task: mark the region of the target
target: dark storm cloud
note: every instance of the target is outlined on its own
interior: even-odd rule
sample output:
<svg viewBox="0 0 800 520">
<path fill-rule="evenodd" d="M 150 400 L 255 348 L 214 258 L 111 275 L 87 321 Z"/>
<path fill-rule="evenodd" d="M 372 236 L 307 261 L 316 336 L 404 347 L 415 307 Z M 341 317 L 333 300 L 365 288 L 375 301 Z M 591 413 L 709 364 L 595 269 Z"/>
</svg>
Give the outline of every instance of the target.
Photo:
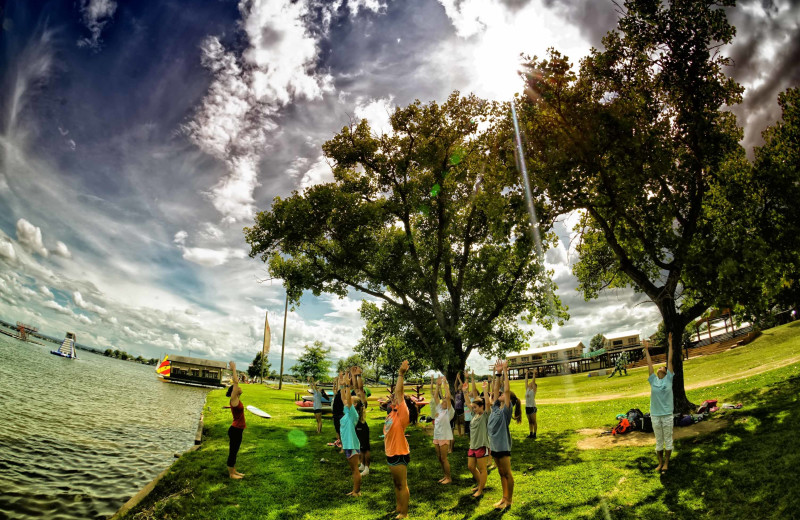
<svg viewBox="0 0 800 520">
<path fill-rule="evenodd" d="M 549 8 L 561 13 L 567 21 L 581 28 L 590 44 L 596 48 L 600 47 L 602 39 L 608 31 L 616 27 L 619 14 L 614 2 L 610 0 L 544 0 L 544 5 Z"/>
</svg>

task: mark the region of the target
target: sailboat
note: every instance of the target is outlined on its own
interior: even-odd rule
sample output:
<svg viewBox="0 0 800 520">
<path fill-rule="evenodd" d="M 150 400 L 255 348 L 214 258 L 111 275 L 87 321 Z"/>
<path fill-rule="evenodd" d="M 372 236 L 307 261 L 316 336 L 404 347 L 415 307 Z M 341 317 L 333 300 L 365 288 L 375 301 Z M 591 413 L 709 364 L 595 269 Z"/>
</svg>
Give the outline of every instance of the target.
<svg viewBox="0 0 800 520">
<path fill-rule="evenodd" d="M 171 367 L 170 361 L 168 359 L 168 355 L 165 355 L 164 360 L 157 366 L 156 370 L 157 376 L 163 381 L 168 381 L 170 377 Z"/>
<path fill-rule="evenodd" d="M 71 332 L 67 332 L 66 336 L 58 350 L 51 351 L 51 354 L 57 355 L 68 358 L 73 359 L 77 359 L 77 355 L 75 345 L 76 339 L 76 335 Z"/>
</svg>

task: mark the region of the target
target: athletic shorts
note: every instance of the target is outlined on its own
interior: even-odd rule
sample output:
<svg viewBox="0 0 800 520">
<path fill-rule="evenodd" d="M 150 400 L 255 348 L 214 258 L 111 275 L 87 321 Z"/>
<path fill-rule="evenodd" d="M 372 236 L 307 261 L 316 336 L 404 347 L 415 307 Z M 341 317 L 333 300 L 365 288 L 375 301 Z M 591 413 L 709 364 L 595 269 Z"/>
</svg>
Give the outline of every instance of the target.
<svg viewBox="0 0 800 520">
<path fill-rule="evenodd" d="M 526 415 L 529 415 L 536 414 L 538 409 L 536 406 L 530 407 L 525 406 Z"/>
<path fill-rule="evenodd" d="M 404 454 L 406 455 L 387 456 L 387 465 L 392 466 L 402 465 L 407 466 L 410 462 L 410 454 Z"/>
<path fill-rule="evenodd" d="M 475 449 L 468 449 L 468 457 L 475 458 L 482 458 L 487 457 L 491 455 L 490 448 L 486 447 Z"/>
<path fill-rule="evenodd" d="M 341 416 L 334 416 L 333 419 L 335 431 L 338 436 L 340 433 L 340 426 Z"/>
<path fill-rule="evenodd" d="M 449 446 L 451 442 L 451 440 L 445 439 L 434 439 L 432 444 L 436 445 Z"/>
<path fill-rule="evenodd" d="M 346 459 L 348 459 L 355 455 L 360 455 L 361 451 L 360 449 L 345 449 L 344 452 Z"/>
<path fill-rule="evenodd" d="M 512 452 L 508 451 L 496 451 L 491 453 L 492 456 L 497 459 L 500 459 L 504 457 L 510 457 Z"/>
<path fill-rule="evenodd" d="M 315 414 L 321 414 L 322 412 L 322 410 L 320 409 L 314 409 L 313 412 Z"/>
<path fill-rule="evenodd" d="M 356 435 L 360 443 L 362 452 L 366 452 L 371 451 L 371 445 L 369 435 L 369 430 L 364 431 L 364 432 L 357 430 Z"/>
</svg>

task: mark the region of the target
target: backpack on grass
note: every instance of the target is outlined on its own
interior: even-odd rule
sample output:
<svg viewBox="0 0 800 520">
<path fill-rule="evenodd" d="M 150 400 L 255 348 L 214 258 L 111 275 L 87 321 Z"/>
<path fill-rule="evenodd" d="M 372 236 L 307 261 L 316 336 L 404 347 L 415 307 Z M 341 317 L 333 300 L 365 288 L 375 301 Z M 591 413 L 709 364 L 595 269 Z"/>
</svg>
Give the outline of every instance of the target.
<svg viewBox="0 0 800 520">
<path fill-rule="evenodd" d="M 612 429 L 612 435 L 624 434 L 629 433 L 632 429 L 630 421 L 626 417 L 620 420 L 619 424 Z"/>
<path fill-rule="evenodd" d="M 632 430 L 637 431 L 643 431 L 644 414 L 638 409 L 632 409 L 627 412 L 627 418 L 631 425 Z"/>
<path fill-rule="evenodd" d="M 645 432 L 649 433 L 653 433 L 654 431 L 652 423 L 652 419 L 650 413 L 646 413 L 643 418 L 643 422 L 642 431 Z"/>
</svg>

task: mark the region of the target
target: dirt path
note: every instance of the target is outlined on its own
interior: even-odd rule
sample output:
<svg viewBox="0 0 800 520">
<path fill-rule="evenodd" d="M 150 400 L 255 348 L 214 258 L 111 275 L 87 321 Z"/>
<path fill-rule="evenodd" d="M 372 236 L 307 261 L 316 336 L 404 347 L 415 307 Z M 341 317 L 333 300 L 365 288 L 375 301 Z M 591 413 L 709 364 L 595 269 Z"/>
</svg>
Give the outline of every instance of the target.
<svg viewBox="0 0 800 520">
<path fill-rule="evenodd" d="M 690 390 L 704 387 L 713 386 L 744 378 L 753 376 L 800 362 L 800 354 L 793 357 L 776 361 L 752 368 L 737 374 L 718 378 L 694 382 L 685 386 L 686 390 Z M 542 404 L 566 404 L 601 401 L 618 399 L 650 396 L 650 391 L 645 391 L 633 394 L 627 393 L 601 394 L 581 397 L 541 399 L 537 398 L 537 405 Z"/>
<path fill-rule="evenodd" d="M 577 447 L 582 450 L 599 449 L 607 449 L 619 446 L 648 446 L 656 444 L 654 434 L 635 431 L 624 435 L 600 435 L 605 430 L 599 429 L 583 429 L 576 431 L 585 436 L 577 441 Z M 725 428 L 734 422 L 732 417 L 722 417 L 707 420 L 685 427 L 674 427 L 673 434 L 673 440 L 695 437 L 708 433 L 715 432 Z"/>
</svg>

